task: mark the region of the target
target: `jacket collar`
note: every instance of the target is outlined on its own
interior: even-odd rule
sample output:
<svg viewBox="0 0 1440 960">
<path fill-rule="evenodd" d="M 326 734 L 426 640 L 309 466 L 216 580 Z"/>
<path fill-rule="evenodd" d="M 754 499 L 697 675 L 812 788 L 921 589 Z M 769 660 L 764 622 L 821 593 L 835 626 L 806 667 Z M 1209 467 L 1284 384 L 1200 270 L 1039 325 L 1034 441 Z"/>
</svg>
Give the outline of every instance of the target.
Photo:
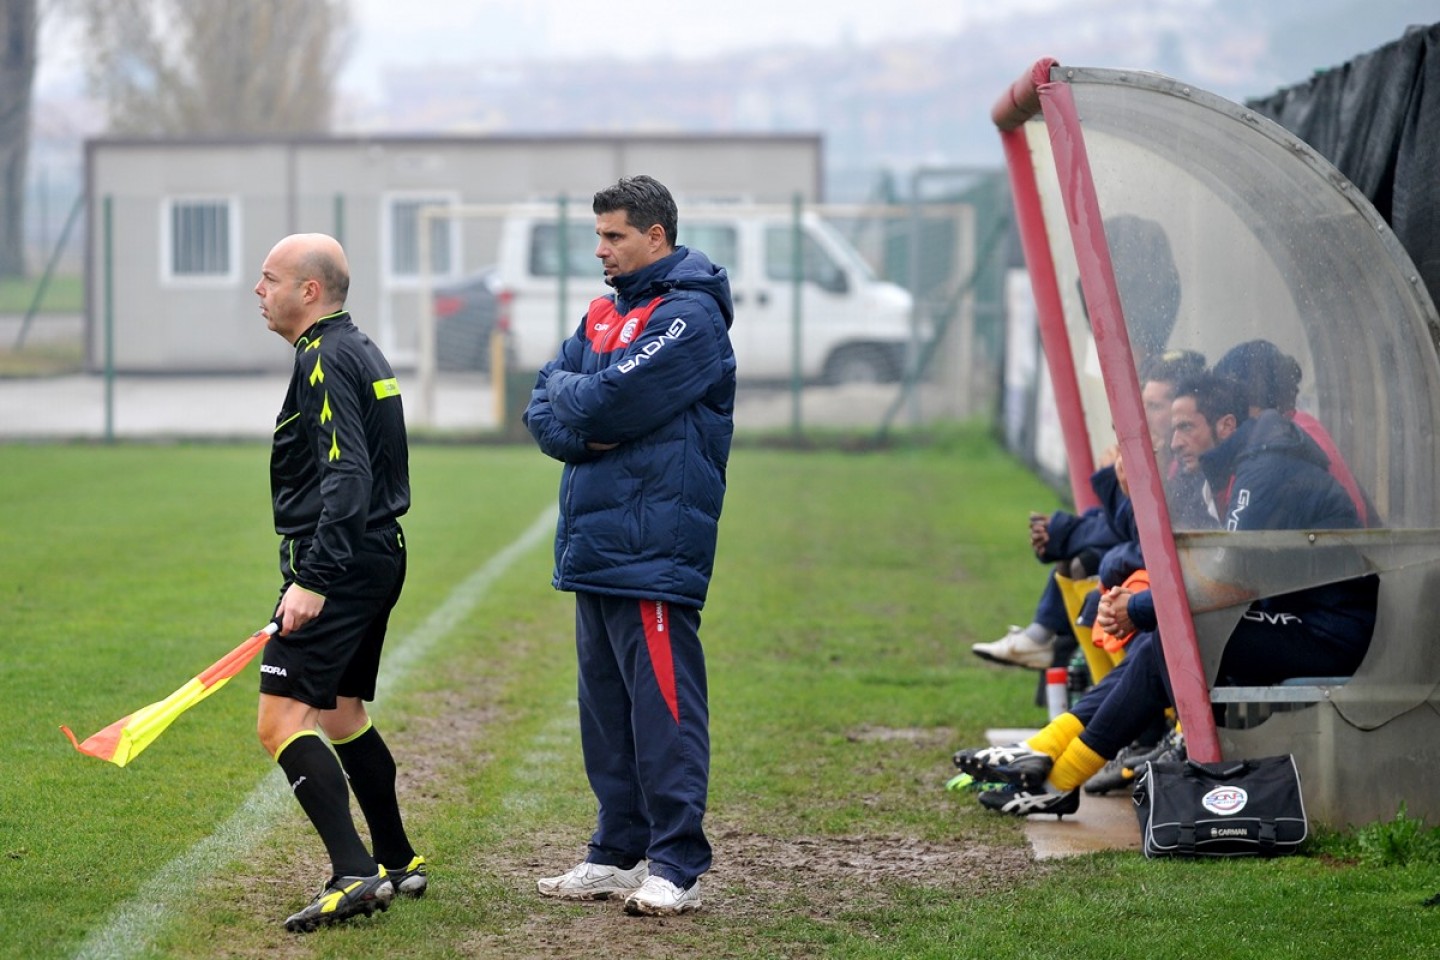
<svg viewBox="0 0 1440 960">
<path fill-rule="evenodd" d="M 320 329 L 327 324 L 332 327 L 349 320 L 348 311 L 343 310 L 319 318 L 296 340 L 294 346 L 297 351 L 307 347 L 324 332 Z"/>
<path fill-rule="evenodd" d="M 685 257 L 689 250 L 683 246 L 677 246 L 672 253 L 640 269 L 614 277 L 611 281 L 619 299 L 628 303 L 633 302 L 664 281 L 669 276 Z"/>
</svg>

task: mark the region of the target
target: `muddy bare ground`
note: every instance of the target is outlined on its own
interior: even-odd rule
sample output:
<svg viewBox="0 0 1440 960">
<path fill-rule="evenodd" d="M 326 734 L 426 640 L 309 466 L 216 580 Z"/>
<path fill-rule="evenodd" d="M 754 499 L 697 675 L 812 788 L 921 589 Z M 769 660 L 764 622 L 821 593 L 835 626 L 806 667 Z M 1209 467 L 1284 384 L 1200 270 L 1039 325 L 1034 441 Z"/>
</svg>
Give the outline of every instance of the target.
<svg viewBox="0 0 1440 960">
<path fill-rule="evenodd" d="M 716 864 L 702 880 L 704 906 L 698 914 L 666 919 L 628 917 L 618 901 L 571 907 L 536 900 L 534 911 L 522 924 L 498 937 L 479 938 L 467 947 L 477 956 L 541 958 L 586 956 L 599 944 L 608 944 L 607 955 L 630 958 L 658 958 L 678 956 L 676 940 L 682 938 L 697 947 L 688 954 L 710 957 L 736 955 L 735 942 L 745 943 L 743 932 L 800 917 L 824 926 L 868 907 L 883 906 L 899 887 L 919 885 L 965 897 L 1007 887 L 1038 868 L 1025 849 L 925 842 L 903 837 L 796 838 L 760 836 L 721 824 L 710 824 Z M 533 888 L 534 878 L 564 861 L 575 839 L 566 836 L 553 852 L 492 865 L 520 888 Z M 761 952 L 788 957 L 819 955 L 816 945 L 771 943 Z"/>
<path fill-rule="evenodd" d="M 713 869 L 703 878 L 703 910 L 678 918 L 636 918 L 626 915 L 619 901 L 573 904 L 530 897 L 536 877 L 563 871 L 583 854 L 584 839 L 572 833 L 522 835 L 498 860 L 493 852 L 469 864 L 452 854 L 451 869 L 436 876 L 432 896 L 446 897 L 445 883 L 460 881 L 473 870 L 497 885 L 521 894 L 520 902 L 531 904 L 527 915 L 514 917 L 500 932 L 477 929 L 470 940 L 446 945 L 467 957 L 548 958 L 587 956 L 604 944 L 606 955 L 638 960 L 684 955 L 714 957 L 763 954 L 790 957 L 819 956 L 816 944 L 747 942 L 746 931 L 801 917 L 820 925 L 842 921 L 853 932 L 857 913 L 886 904 L 900 888 L 922 886 L 963 898 L 1005 889 L 1043 869 L 1025 847 L 984 845 L 971 840 L 937 841 L 898 836 L 803 837 L 757 835 L 742 824 L 711 817 L 706 825 L 715 853 Z M 444 701 L 426 717 L 408 717 L 394 739 L 404 770 L 401 799 L 409 817 L 423 819 L 457 769 L 483 762 L 482 745 L 490 741 L 486 730 L 499 716 L 484 680 L 438 696 Z M 322 850 L 297 810 L 279 832 L 306 837 L 297 854 L 270 843 L 252 864 L 253 876 L 206 886 L 244 916 L 278 919 L 301 905 L 329 868 Z M 212 955 L 231 957 L 307 957 L 316 945 L 267 923 L 259 940 L 220 945 Z M 895 731 L 866 727 L 853 732 L 854 739 L 943 740 L 935 731 Z"/>
</svg>

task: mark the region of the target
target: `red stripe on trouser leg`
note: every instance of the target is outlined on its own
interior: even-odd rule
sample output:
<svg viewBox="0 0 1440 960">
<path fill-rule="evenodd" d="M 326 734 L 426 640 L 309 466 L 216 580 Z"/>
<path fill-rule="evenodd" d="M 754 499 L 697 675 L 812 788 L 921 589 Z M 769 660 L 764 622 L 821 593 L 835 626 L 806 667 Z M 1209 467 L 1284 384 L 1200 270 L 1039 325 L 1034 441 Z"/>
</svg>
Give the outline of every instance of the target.
<svg viewBox="0 0 1440 960">
<path fill-rule="evenodd" d="M 651 663 L 660 691 L 675 721 L 679 724 L 679 712 L 670 638 L 668 627 L 668 605 L 663 601 L 641 601 L 641 618 Z"/>
</svg>

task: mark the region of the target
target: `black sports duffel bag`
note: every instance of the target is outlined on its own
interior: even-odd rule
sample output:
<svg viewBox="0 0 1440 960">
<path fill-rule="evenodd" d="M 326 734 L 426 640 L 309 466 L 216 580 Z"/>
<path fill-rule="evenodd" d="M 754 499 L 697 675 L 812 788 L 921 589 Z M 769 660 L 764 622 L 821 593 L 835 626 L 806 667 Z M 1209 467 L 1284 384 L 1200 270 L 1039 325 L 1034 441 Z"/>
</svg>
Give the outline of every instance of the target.
<svg viewBox="0 0 1440 960">
<path fill-rule="evenodd" d="M 1146 857 L 1269 856 L 1293 853 L 1308 836 L 1308 823 L 1304 808 L 1298 771 L 1291 755 L 1215 763 L 1149 761 L 1139 769 L 1132 793 Z"/>
</svg>

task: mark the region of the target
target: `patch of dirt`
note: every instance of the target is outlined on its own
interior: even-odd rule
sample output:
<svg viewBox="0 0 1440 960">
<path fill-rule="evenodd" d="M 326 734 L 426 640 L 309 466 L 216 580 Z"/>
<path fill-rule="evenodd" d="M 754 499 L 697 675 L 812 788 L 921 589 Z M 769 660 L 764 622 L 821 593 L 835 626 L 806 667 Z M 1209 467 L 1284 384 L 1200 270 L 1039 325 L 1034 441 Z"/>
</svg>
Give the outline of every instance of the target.
<svg viewBox="0 0 1440 960">
<path fill-rule="evenodd" d="M 206 944 L 193 955 L 199 957 L 289 959 L 315 956 L 314 939 L 287 933 L 279 920 L 304 906 L 329 875 L 330 859 L 298 804 L 294 804 L 247 862 L 248 869 L 241 873 L 209 878 L 201 883 L 205 901 L 224 903 L 242 917 L 250 937 L 223 944 Z M 436 706 L 425 715 L 407 715 L 392 720 L 388 712 L 377 709 L 375 722 L 395 754 L 400 769 L 397 787 L 401 809 L 407 820 L 423 818 L 425 808 L 439 800 L 445 780 L 467 766 L 482 766 L 489 758 L 482 746 L 488 742 L 487 728 L 498 716 L 494 681 L 478 677 L 451 689 L 424 694 L 428 703 Z M 352 813 L 363 837 L 369 841 L 362 814 L 352 800 Z M 350 923 L 384 922 L 358 919 Z"/>
<path fill-rule="evenodd" d="M 516 958 L 550 958 L 583 956 L 605 943 L 607 954 L 642 960 L 677 956 L 677 941 L 700 940 L 704 957 L 722 956 L 707 931 L 718 928 L 721 942 L 740 932 L 802 917 L 821 924 L 838 922 L 860 910 L 883 907 L 906 888 L 922 887 L 962 898 L 1010 888 L 1039 869 L 1026 848 L 990 846 L 967 841 L 937 842 L 899 836 L 779 837 L 757 835 L 719 821 L 707 825 L 714 852 L 714 866 L 702 879 L 702 910 L 677 918 L 636 918 L 625 915 L 621 901 L 574 904 L 536 899 L 533 914 L 502 936 L 480 937 L 460 949 L 465 955 Z M 574 849 L 573 836 L 561 843 L 537 836 L 530 855 L 488 864 L 518 888 L 532 888 L 535 878 L 584 853 Z M 750 944 L 762 954 L 782 949 L 787 959 L 822 955 L 816 944 Z"/>
<path fill-rule="evenodd" d="M 955 732 L 949 727 L 903 728 L 876 727 L 868 725 L 862 725 L 845 733 L 849 742 L 902 742 L 924 747 L 934 747 L 945 748 L 954 741 Z"/>
<path fill-rule="evenodd" d="M 516 959 L 586 957 L 602 947 L 605 954 L 633 960 L 659 960 L 685 954 L 709 957 L 781 955 L 791 958 L 821 957 L 824 948 L 814 943 L 747 940 L 746 931 L 804 918 L 816 924 L 843 924 L 851 931 L 865 910 L 883 907 L 911 887 L 942 891 L 960 898 L 1008 889 L 1042 869 L 1025 846 L 995 846 L 961 838 L 939 841 L 897 836 L 757 836 L 741 824 L 710 817 L 706 828 L 714 850 L 714 867 L 702 879 L 703 908 L 697 913 L 673 918 L 636 918 L 625 915 L 621 900 L 587 903 L 548 900 L 533 893 L 535 878 L 564 870 L 584 856 L 584 840 L 570 832 L 516 837 L 508 853 L 487 852 L 481 860 L 468 851 L 447 851 L 448 881 L 466 883 L 464 875 L 473 872 L 530 897 L 529 913 L 508 918 L 500 934 L 477 929 L 470 940 L 446 945 L 464 957 Z M 276 920 L 302 905 L 328 872 L 328 858 L 297 805 L 273 831 L 273 837 L 305 838 L 303 843 L 266 842 L 249 862 L 249 876 L 206 882 L 207 894 L 245 918 L 233 942 L 213 945 L 195 956 L 294 958 L 314 956 L 315 942 L 285 933 Z M 500 717 L 493 679 L 468 678 L 454 689 L 427 693 L 427 715 L 377 716 L 377 724 L 392 744 L 401 768 L 400 801 L 407 818 L 421 819 L 459 771 L 484 765 L 491 727 Z M 943 729 L 896 729 L 862 725 L 848 734 L 855 741 L 890 741 L 929 747 L 949 744 L 953 732 Z"/>
</svg>

